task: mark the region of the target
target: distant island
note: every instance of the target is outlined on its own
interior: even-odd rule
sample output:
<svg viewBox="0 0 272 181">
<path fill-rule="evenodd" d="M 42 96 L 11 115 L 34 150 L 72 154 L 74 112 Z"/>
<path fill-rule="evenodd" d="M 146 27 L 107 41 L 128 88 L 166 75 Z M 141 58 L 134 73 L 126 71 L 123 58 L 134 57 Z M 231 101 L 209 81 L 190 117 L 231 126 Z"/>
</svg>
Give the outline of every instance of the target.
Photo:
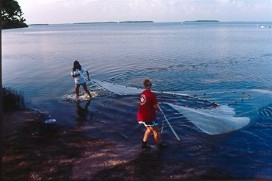
<svg viewBox="0 0 272 181">
<path fill-rule="evenodd" d="M 75 24 L 100 24 L 113 23 L 119 23 L 117 22 L 112 21 L 108 22 L 86 22 L 72 23 Z"/>
<path fill-rule="evenodd" d="M 41 26 L 48 25 L 50 24 L 29 24 L 29 26 Z"/>
<path fill-rule="evenodd" d="M 112 21 L 108 22 L 86 22 L 72 23 L 75 24 L 100 24 L 115 23 L 155 23 L 152 21 L 121 21 L 119 22 Z"/>
<path fill-rule="evenodd" d="M 193 21 L 185 21 L 182 23 L 219 23 L 219 21 L 217 20 L 197 20 Z"/>
<path fill-rule="evenodd" d="M 122 22 L 118 22 L 121 23 L 155 23 L 152 21 L 120 21 Z"/>
</svg>

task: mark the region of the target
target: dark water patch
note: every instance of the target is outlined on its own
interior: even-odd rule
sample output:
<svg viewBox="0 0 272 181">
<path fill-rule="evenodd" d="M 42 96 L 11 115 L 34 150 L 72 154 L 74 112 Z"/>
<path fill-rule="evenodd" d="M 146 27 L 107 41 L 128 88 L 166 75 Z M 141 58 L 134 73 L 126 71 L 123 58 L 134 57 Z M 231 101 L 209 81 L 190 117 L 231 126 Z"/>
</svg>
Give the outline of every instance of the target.
<svg viewBox="0 0 272 181">
<path fill-rule="evenodd" d="M 262 119 L 271 120 L 272 118 L 272 105 L 269 105 L 265 107 L 260 109 L 259 112 L 260 115 Z"/>
<path fill-rule="evenodd" d="M 266 53 L 261 56 L 262 57 L 272 57 L 272 53 Z"/>
</svg>

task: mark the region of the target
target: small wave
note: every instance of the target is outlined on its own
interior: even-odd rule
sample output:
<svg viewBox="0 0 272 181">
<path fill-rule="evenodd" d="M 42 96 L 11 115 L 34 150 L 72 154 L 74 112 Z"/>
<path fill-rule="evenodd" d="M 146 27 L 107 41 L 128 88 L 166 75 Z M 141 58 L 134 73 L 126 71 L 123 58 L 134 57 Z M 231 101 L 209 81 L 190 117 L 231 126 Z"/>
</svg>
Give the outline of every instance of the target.
<svg viewBox="0 0 272 181">
<path fill-rule="evenodd" d="M 77 101 L 75 93 L 68 93 L 64 95 L 61 98 L 62 101 L 65 102 L 73 102 Z M 77 100 L 82 101 L 87 101 L 91 99 L 86 93 L 82 93 L 79 95 L 79 99 Z M 94 91 L 90 91 L 90 92 L 92 96 L 92 98 L 97 97 L 98 95 L 98 93 Z"/>
<path fill-rule="evenodd" d="M 259 115 L 260 114 L 262 118 L 268 119 L 272 119 L 272 104 L 270 105 L 260 109 L 259 111 Z"/>
<path fill-rule="evenodd" d="M 272 90 L 262 89 L 252 89 L 251 91 L 264 94 L 268 94 L 272 96 Z"/>
</svg>

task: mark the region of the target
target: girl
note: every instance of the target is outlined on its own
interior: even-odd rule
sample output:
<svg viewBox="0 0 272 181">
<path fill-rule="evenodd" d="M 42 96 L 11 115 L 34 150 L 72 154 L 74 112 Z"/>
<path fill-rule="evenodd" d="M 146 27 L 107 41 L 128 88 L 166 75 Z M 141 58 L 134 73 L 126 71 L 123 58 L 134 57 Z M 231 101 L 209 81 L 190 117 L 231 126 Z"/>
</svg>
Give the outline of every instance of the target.
<svg viewBox="0 0 272 181">
<path fill-rule="evenodd" d="M 80 63 L 78 61 L 74 61 L 73 69 L 72 70 L 71 74 L 74 79 L 75 83 L 75 87 L 76 97 L 77 101 L 79 98 L 79 88 L 81 84 L 84 90 L 89 96 L 90 99 L 92 97 L 88 89 L 87 90 L 86 79 L 84 75 L 86 72 L 88 81 L 90 81 L 90 79 L 89 74 L 87 70 L 81 67 Z"/>
</svg>

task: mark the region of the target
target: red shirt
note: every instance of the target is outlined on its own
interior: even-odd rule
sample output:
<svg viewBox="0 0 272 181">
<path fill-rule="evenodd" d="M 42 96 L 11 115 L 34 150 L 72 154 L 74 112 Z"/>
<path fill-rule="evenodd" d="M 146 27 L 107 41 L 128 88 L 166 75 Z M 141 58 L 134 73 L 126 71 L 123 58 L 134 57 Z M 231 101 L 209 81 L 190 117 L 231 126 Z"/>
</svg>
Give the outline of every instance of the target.
<svg viewBox="0 0 272 181">
<path fill-rule="evenodd" d="M 156 105 L 158 104 L 157 97 L 155 93 L 151 92 L 151 90 L 145 89 L 141 94 L 140 98 L 140 102 L 137 114 L 137 120 L 139 121 L 148 122 L 155 121 L 156 119 L 156 111 L 154 107 L 154 105 Z"/>
</svg>

